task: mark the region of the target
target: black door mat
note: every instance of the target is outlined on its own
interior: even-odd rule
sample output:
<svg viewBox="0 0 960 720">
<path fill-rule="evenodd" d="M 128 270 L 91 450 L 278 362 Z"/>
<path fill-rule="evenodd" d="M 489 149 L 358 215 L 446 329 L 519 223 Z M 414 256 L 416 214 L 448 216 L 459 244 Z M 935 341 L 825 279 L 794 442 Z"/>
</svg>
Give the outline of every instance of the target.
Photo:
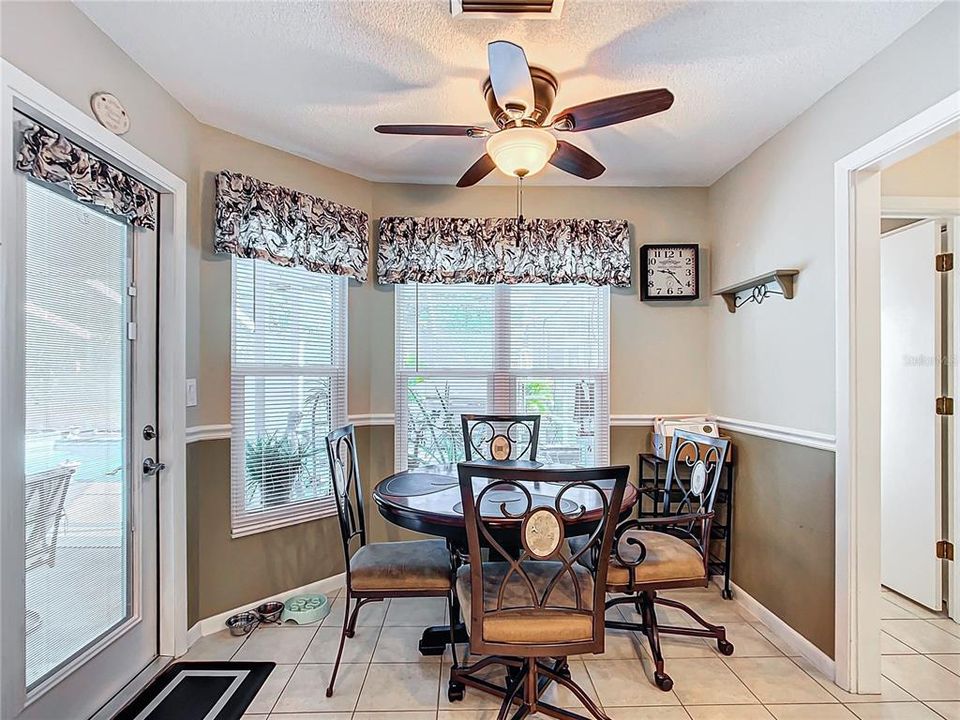
<svg viewBox="0 0 960 720">
<path fill-rule="evenodd" d="M 166 668 L 112 719 L 115 720 L 240 720 L 244 713 L 275 666 L 273 662 L 177 662 Z"/>
</svg>

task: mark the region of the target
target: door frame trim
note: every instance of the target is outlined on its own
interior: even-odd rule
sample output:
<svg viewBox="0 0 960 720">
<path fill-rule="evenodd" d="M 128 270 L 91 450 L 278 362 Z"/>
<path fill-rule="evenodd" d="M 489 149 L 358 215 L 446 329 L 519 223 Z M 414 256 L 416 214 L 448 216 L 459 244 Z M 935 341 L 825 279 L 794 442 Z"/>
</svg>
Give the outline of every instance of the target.
<svg viewBox="0 0 960 720">
<path fill-rule="evenodd" d="M 960 125 L 960 92 L 954 93 L 834 163 L 835 199 L 837 449 L 836 453 L 835 638 L 836 683 L 852 693 L 880 693 L 880 525 L 879 460 L 875 451 L 880 441 L 878 407 L 879 385 L 879 219 L 881 208 L 879 171 L 956 131 Z"/>
<path fill-rule="evenodd" d="M 159 580 L 159 655 L 180 656 L 187 648 L 185 405 L 182 401 L 185 384 L 187 183 L 117 135 L 111 133 L 82 111 L 4 59 L 0 68 L 0 125 L 0 162 L 13 162 L 12 127 L 14 109 L 25 109 L 97 148 L 99 152 L 159 192 L 160 222 L 159 293 L 161 312 L 158 325 L 158 412 L 159 456 L 168 467 L 160 476 L 158 504 Z M 15 717 L 28 702 L 21 677 L 13 678 L 7 661 L 0 660 L 0 716 Z M 6 557 L 24 544 L 0 530 L 0 557 L 15 562 L 16 558 Z M 16 230 L 16 208 L 5 202 L 2 213 L 4 235 Z M 0 611 L 6 617 L 18 617 L 17 604 L 23 601 L 0 595 Z M 0 180 L 0 197 L 6 198 L 12 190 L 5 179 Z M 0 505 L 0 516 L 7 517 L 19 509 Z M 3 353 L 0 364 L 9 368 L 11 358 Z M 11 628 L 0 625 L 0 641 Z"/>
</svg>

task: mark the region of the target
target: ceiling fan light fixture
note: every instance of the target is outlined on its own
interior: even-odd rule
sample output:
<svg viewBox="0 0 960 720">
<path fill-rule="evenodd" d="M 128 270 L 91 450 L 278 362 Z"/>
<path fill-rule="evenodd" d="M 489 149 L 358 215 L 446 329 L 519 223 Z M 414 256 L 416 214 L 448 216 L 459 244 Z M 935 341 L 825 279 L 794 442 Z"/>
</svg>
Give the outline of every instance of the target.
<svg viewBox="0 0 960 720">
<path fill-rule="evenodd" d="M 534 127 L 517 127 L 506 129 L 490 136 L 486 144 L 487 152 L 501 172 L 512 177 L 530 177 L 541 171 L 547 164 L 557 148 L 557 141 L 553 134 L 543 129 Z"/>
</svg>

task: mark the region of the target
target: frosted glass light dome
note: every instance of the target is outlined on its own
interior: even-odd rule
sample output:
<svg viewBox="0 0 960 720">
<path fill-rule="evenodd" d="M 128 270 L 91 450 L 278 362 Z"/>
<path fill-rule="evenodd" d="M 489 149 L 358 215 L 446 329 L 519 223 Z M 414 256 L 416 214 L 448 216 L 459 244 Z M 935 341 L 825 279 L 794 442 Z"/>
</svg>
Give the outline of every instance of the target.
<svg viewBox="0 0 960 720">
<path fill-rule="evenodd" d="M 486 144 L 486 150 L 500 171 L 512 177 L 528 177 L 534 175 L 543 169 L 557 148 L 557 141 L 553 134 L 541 128 L 529 127 L 513 127 L 490 136 Z"/>
</svg>

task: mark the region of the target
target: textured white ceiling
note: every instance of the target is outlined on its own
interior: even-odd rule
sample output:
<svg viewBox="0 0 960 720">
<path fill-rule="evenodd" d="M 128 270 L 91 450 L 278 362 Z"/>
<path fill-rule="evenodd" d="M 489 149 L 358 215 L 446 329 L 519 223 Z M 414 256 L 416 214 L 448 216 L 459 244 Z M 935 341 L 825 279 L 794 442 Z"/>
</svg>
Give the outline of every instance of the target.
<svg viewBox="0 0 960 720">
<path fill-rule="evenodd" d="M 609 95 L 667 86 L 677 98 L 669 112 L 614 127 L 563 135 L 599 158 L 609 170 L 593 184 L 654 186 L 709 185 L 926 14 L 936 2 L 627 2 L 565 1 L 562 20 L 494 21 L 451 17 L 447 1 L 371 0 L 347 2 L 100 2 L 83 0 L 79 7 L 165 88 L 203 122 L 372 180 L 452 184 L 484 150 L 482 139 L 385 137 L 372 131 L 375 124 L 416 122 L 491 124 L 480 89 L 486 74 L 486 42 L 508 39 L 524 46 L 529 62 L 554 70 L 561 84 L 554 110 Z M 585 182 L 550 167 L 531 183 L 580 184 Z"/>
</svg>

